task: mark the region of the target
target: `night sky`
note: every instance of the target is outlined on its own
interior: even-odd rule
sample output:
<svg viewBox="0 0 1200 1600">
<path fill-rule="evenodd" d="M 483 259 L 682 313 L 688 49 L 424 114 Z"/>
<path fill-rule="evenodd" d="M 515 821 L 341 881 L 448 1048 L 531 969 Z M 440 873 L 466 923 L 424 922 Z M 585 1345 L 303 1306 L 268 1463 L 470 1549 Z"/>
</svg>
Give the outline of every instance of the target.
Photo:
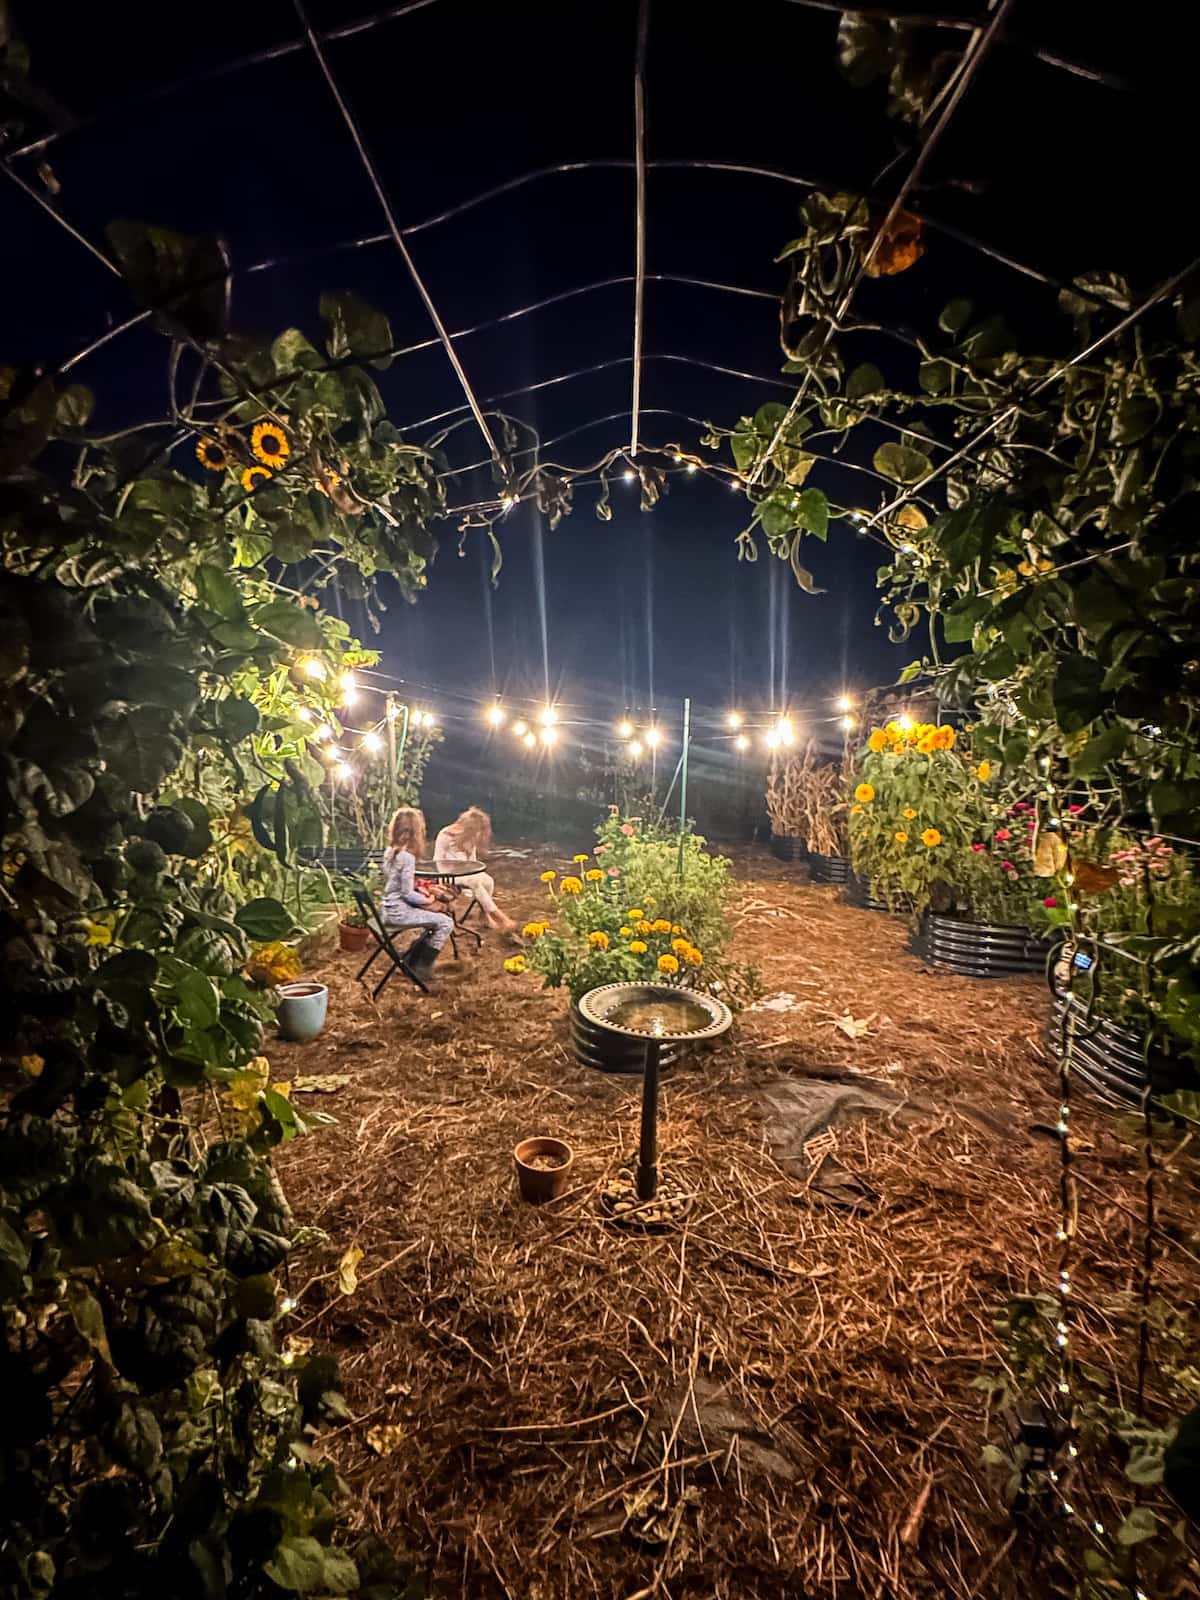
<svg viewBox="0 0 1200 1600">
<path fill-rule="evenodd" d="M 426 598 L 413 610 L 396 601 L 376 638 L 355 608 L 347 616 L 396 673 L 451 688 L 669 705 L 687 692 L 705 705 L 803 703 L 888 679 L 911 654 L 873 624 L 878 551 L 842 523 L 809 555 L 824 597 L 804 597 L 778 562 L 737 563 L 734 544 L 746 503 L 703 474 L 674 480 L 666 502 L 644 516 L 632 487 L 615 484 L 613 522 L 597 521 L 589 488 L 553 534 L 524 506 L 506 522 L 500 587 L 490 590 L 486 541 L 476 536 L 459 560 L 453 524 L 446 525 Z M 235 280 L 234 327 L 269 337 L 292 322 L 316 334 L 319 291 L 350 287 L 388 312 L 397 341 L 422 340 L 432 330 L 392 245 L 337 251 L 338 242 L 383 231 L 380 211 L 317 66 L 306 48 L 147 102 L 146 92 L 301 36 L 292 5 L 109 6 L 14 0 L 37 80 L 75 119 L 135 103 L 65 134 L 45 152 L 61 185 L 60 211 L 94 241 L 117 215 L 225 236 L 237 268 L 278 256 L 303 258 Z M 1143 286 L 1197 254 L 1198 213 L 1177 189 L 1179 156 L 1194 146 L 1183 76 L 1189 52 L 1161 51 L 1160 25 L 1129 12 L 1107 24 L 1092 4 L 1016 0 L 1008 33 L 969 91 L 914 206 L 1059 279 L 1102 264 L 1126 270 Z M 492 186 L 557 162 L 632 161 L 635 5 L 434 3 L 329 45 L 331 62 L 360 121 L 402 226 L 430 217 Z M 836 12 L 780 0 L 701 9 L 689 0 L 651 0 L 648 64 L 649 160 L 751 163 L 864 193 L 902 149 L 903 131 L 884 116 L 882 89 L 850 90 L 836 68 Z M 463 329 L 552 294 L 634 270 L 634 174 L 630 166 L 546 176 L 411 237 L 413 255 L 450 330 Z M 610 415 L 547 454 L 579 466 L 628 438 L 633 289 L 627 282 L 460 340 L 461 360 L 484 399 L 602 361 L 618 366 L 505 403 L 548 438 Z M 696 447 L 696 418 L 730 424 L 780 390 L 777 306 L 770 300 L 655 282 L 647 286 L 643 437 Z M 760 177 L 656 166 L 649 175 L 648 268 L 778 294 L 785 275 L 771 260 L 793 232 L 803 188 Z M 0 358 L 57 361 L 131 311 L 123 287 L 9 182 L 0 187 L 6 312 Z M 963 293 L 1059 350 L 1067 333 L 1049 289 L 931 229 L 925 258 L 902 278 L 865 285 L 856 309 L 929 327 L 946 298 Z M 117 339 L 73 374 L 99 392 L 98 428 L 162 414 L 165 344 L 143 328 Z M 399 360 L 380 380 L 393 420 L 403 426 L 463 401 L 440 347 Z M 1032 58 L 1031 43 L 1130 80 L 1128 89 L 1098 84 Z M 374 14 L 367 5 L 313 0 L 309 17 L 320 31 Z M 809 482 L 862 504 L 864 479 L 819 467 Z M 456 466 L 485 455 L 477 429 L 464 425 L 448 442 Z M 656 358 L 675 354 L 760 375 L 759 384 Z M 486 474 L 454 478 L 455 503 L 488 491 Z M 877 188 L 890 199 L 908 154 Z M 891 348 L 861 349 L 888 372 Z M 32 183 L 40 153 L 15 159 Z"/>
</svg>

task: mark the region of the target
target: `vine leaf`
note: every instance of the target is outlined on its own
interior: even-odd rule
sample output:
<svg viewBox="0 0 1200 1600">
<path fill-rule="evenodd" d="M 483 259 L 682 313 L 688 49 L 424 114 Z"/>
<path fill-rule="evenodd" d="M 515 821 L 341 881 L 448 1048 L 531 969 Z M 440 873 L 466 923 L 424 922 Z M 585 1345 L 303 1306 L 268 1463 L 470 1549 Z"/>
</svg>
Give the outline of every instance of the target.
<svg viewBox="0 0 1200 1600">
<path fill-rule="evenodd" d="M 348 1296 L 353 1294 L 358 1286 L 357 1267 L 363 1258 L 364 1252 L 357 1246 L 350 1246 L 343 1255 L 338 1265 L 337 1276 L 338 1285 L 341 1293 Z"/>
<path fill-rule="evenodd" d="M 873 463 L 875 470 L 885 477 L 900 484 L 913 484 L 918 482 L 930 472 L 932 464 L 929 457 L 922 452 L 901 444 L 890 442 L 879 447 L 874 454 Z"/>
<path fill-rule="evenodd" d="M 1103 686 L 1105 667 L 1095 658 L 1076 653 L 1064 657 L 1058 664 L 1053 690 L 1054 707 L 1059 725 L 1064 733 L 1074 733 L 1084 728 L 1104 710 L 1107 698 Z"/>
<path fill-rule="evenodd" d="M 220 239 L 204 236 L 189 236 L 137 221 L 115 221 L 105 230 L 121 272 L 137 299 L 155 312 L 155 321 L 169 334 L 205 343 L 224 336 L 227 324 L 230 263 L 227 248 Z"/>
</svg>

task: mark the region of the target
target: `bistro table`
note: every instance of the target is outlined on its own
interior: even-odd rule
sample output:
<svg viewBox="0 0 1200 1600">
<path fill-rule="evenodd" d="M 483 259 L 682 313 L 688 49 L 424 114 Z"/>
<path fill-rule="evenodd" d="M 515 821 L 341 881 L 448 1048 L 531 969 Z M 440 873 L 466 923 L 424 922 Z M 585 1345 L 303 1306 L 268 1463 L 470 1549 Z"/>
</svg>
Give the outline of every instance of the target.
<svg viewBox="0 0 1200 1600">
<path fill-rule="evenodd" d="M 460 880 L 469 878 L 485 871 L 484 863 L 472 860 L 444 859 L 417 860 L 414 874 L 415 878 L 437 883 L 448 883 L 457 887 Z M 456 930 L 451 936 L 451 943 L 456 959 L 458 954 L 456 936 L 459 932 L 476 939 L 477 947 L 482 947 L 482 937 L 479 931 L 465 925 L 479 904 L 472 895 L 465 910 L 459 918 L 450 912 Z"/>
</svg>

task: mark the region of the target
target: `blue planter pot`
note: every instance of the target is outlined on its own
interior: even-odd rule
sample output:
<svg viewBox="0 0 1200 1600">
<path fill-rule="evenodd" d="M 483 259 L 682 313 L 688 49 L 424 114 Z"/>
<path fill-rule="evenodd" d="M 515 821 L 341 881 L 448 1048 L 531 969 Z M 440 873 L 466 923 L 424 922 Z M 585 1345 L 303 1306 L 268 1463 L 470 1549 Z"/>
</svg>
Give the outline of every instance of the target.
<svg viewBox="0 0 1200 1600">
<path fill-rule="evenodd" d="M 326 1020 L 328 1004 L 328 990 L 326 986 L 313 982 L 302 981 L 280 985 L 277 1018 L 280 1037 L 291 1042 L 304 1043 L 316 1037 L 321 1032 Z"/>
</svg>

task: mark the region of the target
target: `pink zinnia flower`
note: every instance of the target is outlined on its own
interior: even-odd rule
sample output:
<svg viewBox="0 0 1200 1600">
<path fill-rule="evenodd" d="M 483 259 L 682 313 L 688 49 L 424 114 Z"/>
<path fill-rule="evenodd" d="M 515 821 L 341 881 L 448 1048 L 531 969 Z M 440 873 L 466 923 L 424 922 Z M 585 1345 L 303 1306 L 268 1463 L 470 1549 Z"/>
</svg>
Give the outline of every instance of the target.
<svg viewBox="0 0 1200 1600">
<path fill-rule="evenodd" d="M 983 843 L 975 842 L 971 846 L 972 850 L 977 853 L 984 851 L 986 847 Z"/>
<path fill-rule="evenodd" d="M 1058 903 L 1055 896 L 1051 895 L 1044 898 L 1043 905 L 1047 908 L 1056 908 Z"/>
<path fill-rule="evenodd" d="M 1080 812 L 1084 809 L 1083 805 L 1075 803 L 1077 804 L 1070 804 L 1067 809 L 1071 814 L 1076 814 Z"/>
<path fill-rule="evenodd" d="M 594 849 L 594 855 L 599 856 L 609 849 L 609 846 L 604 843 L 600 843 Z"/>
<path fill-rule="evenodd" d="M 1015 866 L 1009 861 L 1004 861 L 1001 864 L 1003 871 L 1011 872 L 1015 874 L 1016 870 Z"/>
<path fill-rule="evenodd" d="M 995 839 L 1002 841 L 1009 840 L 1012 836 L 1010 830 L 1004 829 L 998 829 L 995 834 Z"/>
<path fill-rule="evenodd" d="M 627 837 L 633 835 L 635 831 L 634 827 L 630 823 L 626 823 L 621 826 L 621 833 Z"/>
<path fill-rule="evenodd" d="M 1015 812 L 1024 812 L 1030 809 L 1029 803 L 1025 802 L 1017 802 L 1012 809 Z"/>
<path fill-rule="evenodd" d="M 616 867 L 612 867 L 608 869 L 608 875 L 611 877 L 615 877 L 620 875 L 620 869 Z"/>
</svg>

